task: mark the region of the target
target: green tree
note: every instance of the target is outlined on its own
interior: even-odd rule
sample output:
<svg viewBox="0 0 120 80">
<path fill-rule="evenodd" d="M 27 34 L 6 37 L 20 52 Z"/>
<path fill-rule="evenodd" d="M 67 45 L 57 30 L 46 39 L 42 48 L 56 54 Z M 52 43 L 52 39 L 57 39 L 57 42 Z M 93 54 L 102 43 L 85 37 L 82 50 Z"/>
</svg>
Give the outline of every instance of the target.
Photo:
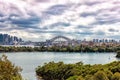
<svg viewBox="0 0 120 80">
<path fill-rule="evenodd" d="M 83 80 L 85 79 L 81 76 L 80 76 L 75 80 Z"/>
<path fill-rule="evenodd" d="M 112 80 L 120 80 L 120 73 L 116 72 L 112 77 Z"/>
<path fill-rule="evenodd" d="M 85 79 L 81 76 L 73 76 L 71 77 L 70 77 L 66 80 L 83 80 Z"/>
<path fill-rule="evenodd" d="M 85 78 L 85 80 L 93 80 L 93 76 L 91 75 L 86 75 Z"/>
<path fill-rule="evenodd" d="M 2 56 L 0 59 L 0 80 L 22 80 L 22 78 L 20 74 L 20 72 L 23 70 L 21 68 L 12 64 L 7 58 L 7 56 L 3 55 Z"/>
<path fill-rule="evenodd" d="M 116 57 L 119 58 L 120 58 L 120 51 L 117 51 L 117 53 Z"/>
<path fill-rule="evenodd" d="M 94 78 L 93 76 L 93 80 L 110 80 L 106 77 L 108 76 L 104 73 L 106 72 L 101 71 L 97 71 L 99 72 L 95 73 Z"/>
<path fill-rule="evenodd" d="M 113 73 L 112 72 L 108 70 L 109 71 L 105 71 L 106 74 L 109 80 L 112 80 Z"/>
<path fill-rule="evenodd" d="M 85 65 L 82 62 L 79 62 L 75 64 L 65 64 L 63 62 L 58 62 L 58 63 L 50 62 L 45 64 L 44 66 L 40 66 L 36 69 L 36 74 L 37 74 L 37 76 L 39 76 L 39 77 L 43 77 L 44 80 L 66 80 L 67 79 L 67 80 L 77 80 L 78 79 L 78 80 L 83 80 L 82 78 L 83 76 L 84 80 L 120 80 L 119 78 L 120 78 L 120 61 L 114 61 L 115 62 L 109 63 L 109 64 L 102 65 L 102 64 L 95 64 L 95 65 L 90 65 L 90 64 Z M 82 76 L 82 77 L 79 77 L 79 76 Z M 118 72 L 116 73 L 116 72 Z M 114 74 L 114 75 L 113 75 Z"/>
<path fill-rule="evenodd" d="M 72 76 L 67 79 L 68 80 L 75 80 L 79 77 L 77 76 Z"/>
</svg>

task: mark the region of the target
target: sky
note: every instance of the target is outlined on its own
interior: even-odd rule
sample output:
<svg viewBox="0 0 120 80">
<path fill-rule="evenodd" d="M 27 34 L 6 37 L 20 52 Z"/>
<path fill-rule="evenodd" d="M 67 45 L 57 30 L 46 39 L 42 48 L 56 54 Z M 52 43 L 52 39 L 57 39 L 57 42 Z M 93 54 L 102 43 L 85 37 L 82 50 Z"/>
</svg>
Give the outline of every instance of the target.
<svg viewBox="0 0 120 80">
<path fill-rule="evenodd" d="M 47 40 L 45 39 L 50 39 L 55 36 L 57 36 L 59 35 L 68 37 L 72 39 L 91 39 L 96 38 L 101 39 L 105 38 L 112 39 L 120 39 L 120 0 L 0 0 L 0 33 L 13 35 L 19 37 L 24 39 L 22 40 L 42 41 Z"/>
</svg>

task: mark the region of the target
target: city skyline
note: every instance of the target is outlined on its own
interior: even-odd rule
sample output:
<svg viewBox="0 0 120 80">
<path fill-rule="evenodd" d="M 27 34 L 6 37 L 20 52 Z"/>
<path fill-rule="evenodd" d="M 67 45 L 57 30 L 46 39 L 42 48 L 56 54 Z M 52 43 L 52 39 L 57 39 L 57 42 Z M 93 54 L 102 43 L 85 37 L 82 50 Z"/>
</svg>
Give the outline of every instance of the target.
<svg viewBox="0 0 120 80">
<path fill-rule="evenodd" d="M 17 37 L 18 36 L 13 36 L 6 34 L 0 34 L 0 45 L 15 45 L 13 44 L 19 43 L 23 41 L 22 39 Z"/>
<path fill-rule="evenodd" d="M 42 41 L 48 39 L 49 39 L 55 36 L 60 35 L 66 36 L 73 39 L 90 39 L 99 38 L 103 39 L 105 38 L 118 39 L 120 40 L 120 15 L 120 1 L 118 0 L 99 0 L 101 1 L 95 0 L 16 0 L 0 0 L 0 33 L 13 35 L 24 39 L 25 40 L 38 41 Z"/>
</svg>

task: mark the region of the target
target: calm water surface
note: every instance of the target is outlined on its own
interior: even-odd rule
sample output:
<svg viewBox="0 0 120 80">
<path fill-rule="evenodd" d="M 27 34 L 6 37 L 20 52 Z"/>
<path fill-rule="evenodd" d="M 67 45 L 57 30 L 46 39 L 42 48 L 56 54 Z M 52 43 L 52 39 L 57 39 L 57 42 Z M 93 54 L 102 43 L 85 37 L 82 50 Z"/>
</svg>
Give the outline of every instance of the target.
<svg viewBox="0 0 120 80">
<path fill-rule="evenodd" d="M 103 64 L 118 60 L 115 56 L 117 55 L 114 53 L 69 53 L 65 52 L 67 53 L 49 52 L 18 52 L 20 53 L 16 52 L 18 53 L 5 53 L 8 57 L 8 59 L 12 61 L 14 63 L 16 63 L 14 64 L 23 68 L 22 75 L 25 79 L 30 80 L 36 80 L 35 72 L 35 68 L 40 65 L 44 65 L 43 64 L 48 62 L 53 61 L 57 62 L 62 61 L 65 63 L 74 63 L 82 61 L 85 64 Z M 2 55 L 1 53 L 0 55 Z"/>
</svg>

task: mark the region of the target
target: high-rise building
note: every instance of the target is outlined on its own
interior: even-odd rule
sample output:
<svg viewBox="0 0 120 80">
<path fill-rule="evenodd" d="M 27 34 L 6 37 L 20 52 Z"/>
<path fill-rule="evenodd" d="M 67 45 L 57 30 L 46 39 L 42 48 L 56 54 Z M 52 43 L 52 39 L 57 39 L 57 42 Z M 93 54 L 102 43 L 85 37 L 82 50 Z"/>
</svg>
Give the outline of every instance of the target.
<svg viewBox="0 0 120 80">
<path fill-rule="evenodd" d="M 13 42 L 18 42 L 16 43 L 21 42 L 22 42 L 22 39 L 15 36 L 11 36 L 7 34 L 0 34 L 0 45 L 11 45 L 15 43 Z"/>
</svg>

